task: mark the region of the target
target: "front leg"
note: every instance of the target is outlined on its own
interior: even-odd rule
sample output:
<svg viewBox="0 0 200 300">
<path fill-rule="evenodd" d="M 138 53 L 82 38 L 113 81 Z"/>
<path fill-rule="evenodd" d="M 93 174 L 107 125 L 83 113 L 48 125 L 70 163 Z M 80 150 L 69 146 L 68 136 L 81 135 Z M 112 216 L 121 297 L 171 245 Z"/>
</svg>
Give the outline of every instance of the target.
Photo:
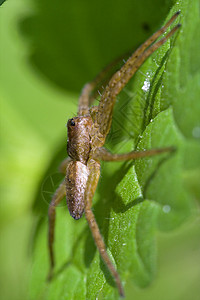
<svg viewBox="0 0 200 300">
<path fill-rule="evenodd" d="M 90 159 L 87 165 L 89 173 L 88 179 L 85 192 L 85 215 L 93 236 L 96 245 L 103 260 L 104 261 L 115 280 L 120 294 L 122 296 L 124 296 L 124 293 L 120 278 L 118 273 L 112 263 L 106 251 L 106 247 L 102 237 L 94 215 L 91 209 L 93 196 L 96 189 L 100 174 L 100 163 L 92 159 Z"/>
<path fill-rule="evenodd" d="M 113 108 L 116 101 L 116 97 L 122 90 L 129 81 L 133 76 L 138 69 L 148 57 L 162 45 L 180 28 L 180 24 L 176 25 L 168 34 L 159 40 L 160 41 L 155 42 L 157 38 L 161 36 L 172 23 L 176 19 L 180 12 L 177 12 L 166 24 L 166 25 L 155 33 L 143 44 L 138 48 L 126 62 L 122 68 L 113 75 L 105 89 L 102 95 L 99 105 L 97 117 L 97 124 L 99 125 L 99 129 L 100 133 L 106 136 L 109 132 L 112 120 Z"/>
<path fill-rule="evenodd" d="M 173 147 L 167 147 L 163 148 L 153 149 L 141 151 L 132 151 L 128 153 L 120 154 L 114 154 L 110 153 L 107 149 L 103 148 L 99 148 L 95 149 L 93 156 L 96 159 L 106 161 L 124 161 L 142 158 L 145 157 L 152 156 L 167 152 L 171 152 L 175 151 L 175 148 Z"/>
<path fill-rule="evenodd" d="M 50 263 L 50 269 L 48 277 L 49 281 L 50 280 L 52 276 L 53 270 L 55 263 L 53 245 L 54 241 L 55 221 L 56 213 L 55 211 L 56 207 L 66 195 L 66 187 L 65 180 L 63 180 L 63 181 L 59 186 L 54 194 L 49 207 L 48 214 L 49 221 L 48 228 L 48 244 Z M 73 160 L 69 157 L 62 162 L 59 168 L 59 171 L 64 174 L 66 174 L 66 171 L 69 164 L 69 163 Z"/>
</svg>

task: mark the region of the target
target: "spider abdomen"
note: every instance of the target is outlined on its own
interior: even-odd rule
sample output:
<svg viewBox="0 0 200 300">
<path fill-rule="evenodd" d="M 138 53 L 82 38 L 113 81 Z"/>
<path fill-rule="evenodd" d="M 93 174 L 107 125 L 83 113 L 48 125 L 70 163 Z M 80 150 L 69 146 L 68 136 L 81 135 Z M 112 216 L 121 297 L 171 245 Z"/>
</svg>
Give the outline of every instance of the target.
<svg viewBox="0 0 200 300">
<path fill-rule="evenodd" d="M 80 219 L 84 211 L 84 194 L 88 177 L 88 169 L 86 165 L 79 161 L 73 161 L 71 162 L 70 162 L 67 168 L 65 181 L 66 179 L 66 197 L 68 209 L 70 213 L 71 216 L 75 219 Z"/>
</svg>

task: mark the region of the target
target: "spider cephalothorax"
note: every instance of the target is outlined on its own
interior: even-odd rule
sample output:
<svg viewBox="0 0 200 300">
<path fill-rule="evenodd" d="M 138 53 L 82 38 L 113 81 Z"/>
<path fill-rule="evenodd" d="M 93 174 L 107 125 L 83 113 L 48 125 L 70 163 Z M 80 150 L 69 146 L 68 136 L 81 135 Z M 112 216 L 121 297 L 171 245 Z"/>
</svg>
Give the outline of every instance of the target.
<svg viewBox="0 0 200 300">
<path fill-rule="evenodd" d="M 67 126 L 68 131 L 67 152 L 68 154 L 71 159 L 79 161 L 85 164 L 86 164 L 88 160 L 91 147 L 91 130 L 92 124 L 93 122 L 91 117 L 89 116 L 81 116 L 79 117 L 75 117 L 69 120 L 68 119 Z"/>
</svg>

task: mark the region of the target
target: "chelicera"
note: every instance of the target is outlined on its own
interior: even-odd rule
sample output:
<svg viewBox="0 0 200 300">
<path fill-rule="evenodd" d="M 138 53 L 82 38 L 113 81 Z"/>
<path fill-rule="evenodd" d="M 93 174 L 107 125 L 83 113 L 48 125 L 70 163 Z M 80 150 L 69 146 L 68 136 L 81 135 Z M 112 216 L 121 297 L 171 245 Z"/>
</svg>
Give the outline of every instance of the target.
<svg viewBox="0 0 200 300">
<path fill-rule="evenodd" d="M 48 237 L 49 243 L 50 269 L 49 278 L 52 277 L 54 265 L 55 265 L 53 248 L 55 220 L 55 209 L 61 200 L 66 196 L 67 203 L 70 214 L 74 219 L 78 220 L 84 213 L 92 233 L 96 245 L 103 260 L 114 278 L 120 295 L 124 297 L 124 290 L 118 273 L 107 254 L 106 247 L 95 219 L 95 217 L 91 209 L 92 201 L 98 182 L 100 174 L 100 161 L 114 161 L 131 160 L 143 157 L 156 155 L 163 152 L 172 151 L 172 147 L 142 151 L 133 151 L 129 153 L 121 154 L 112 154 L 103 147 L 111 126 L 112 120 L 113 109 L 117 96 L 145 60 L 169 38 L 178 30 L 180 24 L 176 25 L 165 37 L 155 42 L 166 30 L 177 17 L 179 13 L 178 11 L 162 28 L 155 33 L 137 49 L 121 68 L 111 78 L 103 92 L 98 106 L 91 106 L 93 99 L 91 94 L 98 82 L 102 77 L 105 72 L 100 73 L 94 81 L 85 85 L 79 99 L 78 116 L 68 120 L 67 127 L 68 131 L 67 152 L 69 157 L 61 164 L 61 171 L 66 175 L 64 180 L 57 189 L 52 199 L 49 209 L 49 230 Z"/>
</svg>

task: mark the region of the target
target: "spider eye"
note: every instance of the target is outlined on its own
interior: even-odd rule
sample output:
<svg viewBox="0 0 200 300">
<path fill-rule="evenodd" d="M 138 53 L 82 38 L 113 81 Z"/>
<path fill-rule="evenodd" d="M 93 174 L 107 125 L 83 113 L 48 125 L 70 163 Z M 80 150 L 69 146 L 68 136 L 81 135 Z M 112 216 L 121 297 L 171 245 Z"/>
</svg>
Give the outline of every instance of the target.
<svg viewBox="0 0 200 300">
<path fill-rule="evenodd" d="M 75 123 L 73 119 L 71 119 L 70 125 L 73 126 L 75 126 Z"/>
</svg>

